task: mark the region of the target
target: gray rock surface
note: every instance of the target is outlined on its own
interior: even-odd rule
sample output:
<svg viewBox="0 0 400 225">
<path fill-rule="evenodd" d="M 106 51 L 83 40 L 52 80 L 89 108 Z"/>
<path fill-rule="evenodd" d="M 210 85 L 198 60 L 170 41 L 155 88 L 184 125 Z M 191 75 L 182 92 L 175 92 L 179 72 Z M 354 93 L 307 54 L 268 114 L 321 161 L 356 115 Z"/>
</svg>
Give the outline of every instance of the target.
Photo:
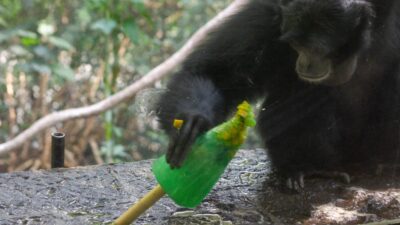
<svg viewBox="0 0 400 225">
<path fill-rule="evenodd" d="M 353 224 L 400 218 L 400 201 L 399 178 L 381 176 L 377 178 L 365 175 L 357 177 L 349 186 L 338 181 L 326 179 L 314 179 L 306 181 L 306 189 L 299 194 L 285 193 L 278 189 L 268 161 L 263 150 L 242 150 L 237 155 L 213 190 L 197 209 L 186 209 L 176 206 L 168 197 L 164 197 L 138 220 L 135 224 L 161 224 L 178 225 L 213 224 L 217 225 L 244 224 Z M 109 224 L 132 204 L 156 185 L 150 169 L 151 160 L 132 163 L 64 169 L 46 171 L 18 172 L 0 175 L 0 224 Z"/>
</svg>

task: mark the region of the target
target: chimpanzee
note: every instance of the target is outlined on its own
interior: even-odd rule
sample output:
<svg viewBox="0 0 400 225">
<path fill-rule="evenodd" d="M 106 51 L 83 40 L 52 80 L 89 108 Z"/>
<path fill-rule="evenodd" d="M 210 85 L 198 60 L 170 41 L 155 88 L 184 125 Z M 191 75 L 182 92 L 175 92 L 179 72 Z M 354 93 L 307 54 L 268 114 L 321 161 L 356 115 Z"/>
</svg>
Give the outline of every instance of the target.
<svg viewBox="0 0 400 225">
<path fill-rule="evenodd" d="M 251 0 L 234 15 L 225 20 L 222 25 L 212 31 L 208 36 L 185 60 L 181 68 L 169 81 L 168 90 L 161 98 L 158 104 L 160 122 L 171 138 L 166 158 L 172 168 L 179 167 L 197 136 L 226 119 L 230 112 L 243 100 L 255 101 L 261 97 L 266 98 L 258 117 L 258 129 L 272 162 L 279 175 L 286 180 L 289 188 L 303 187 L 303 176 L 318 171 L 340 171 L 342 165 L 355 162 L 387 162 L 398 157 L 400 136 L 400 1 L 392 0 Z M 172 127 L 172 122 L 176 118 L 186 121 L 179 131 Z"/>
</svg>

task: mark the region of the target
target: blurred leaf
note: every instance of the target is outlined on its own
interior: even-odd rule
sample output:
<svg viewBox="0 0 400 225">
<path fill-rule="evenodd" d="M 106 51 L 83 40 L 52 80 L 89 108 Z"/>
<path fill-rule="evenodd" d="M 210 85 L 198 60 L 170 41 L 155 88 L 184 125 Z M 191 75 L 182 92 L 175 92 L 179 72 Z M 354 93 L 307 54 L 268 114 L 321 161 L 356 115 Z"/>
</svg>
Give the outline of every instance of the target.
<svg viewBox="0 0 400 225">
<path fill-rule="evenodd" d="M 19 30 L 16 30 L 16 34 L 21 37 L 36 39 L 38 38 L 38 35 L 35 33 L 31 31 L 21 29 L 17 29 Z"/>
<path fill-rule="evenodd" d="M 1 17 L 0 18 L 0 25 L 6 27 L 7 26 L 7 22 Z"/>
<path fill-rule="evenodd" d="M 132 4 L 133 3 L 135 10 L 137 10 L 141 15 L 146 17 L 151 15 L 150 14 L 149 9 L 145 6 L 144 1 L 145 0 L 131 0 Z"/>
<path fill-rule="evenodd" d="M 4 41 L 8 39 L 9 37 L 10 36 L 6 33 L 2 32 L 0 32 L 0 44 Z"/>
<path fill-rule="evenodd" d="M 27 30 L 19 29 L 18 30 L 11 32 L 9 38 L 13 37 L 15 34 L 21 37 L 21 44 L 28 47 L 31 46 L 37 45 L 41 42 L 40 41 L 37 34 L 33 32 Z"/>
<path fill-rule="evenodd" d="M 117 24 L 114 20 L 110 19 L 102 19 L 98 20 L 92 24 L 91 29 L 100 31 L 105 34 L 109 35 L 114 30 L 117 25 Z"/>
<path fill-rule="evenodd" d="M 18 72 L 19 71 L 27 73 L 31 73 L 33 71 L 32 64 L 33 63 L 29 63 L 22 61 L 24 62 L 18 62 L 20 63 L 16 64 L 15 68 Z"/>
<path fill-rule="evenodd" d="M 56 64 L 52 66 L 52 70 L 54 74 L 66 80 L 73 80 L 74 78 L 75 72 L 70 67 L 60 64 Z"/>
<path fill-rule="evenodd" d="M 129 38 L 133 43 L 137 44 L 139 43 L 140 35 L 141 34 L 140 29 L 137 25 L 134 20 L 128 20 L 123 23 L 123 31 Z"/>
<path fill-rule="evenodd" d="M 7 39 L 11 39 L 16 36 L 22 37 L 21 38 L 21 44 L 28 47 L 31 46 L 37 45 L 41 42 L 40 41 L 37 34 L 33 32 L 26 30 L 20 29 L 16 29 L 18 30 L 13 30 L 3 33 L 3 35 L 0 35 L 0 42 L 4 41 Z"/>
<path fill-rule="evenodd" d="M 59 48 L 71 51 L 75 50 L 74 49 L 74 47 L 66 40 L 59 37 L 54 36 L 50 36 L 48 40 L 49 42 L 50 43 Z"/>
<path fill-rule="evenodd" d="M 115 145 L 113 149 L 113 156 L 116 157 L 125 158 L 130 156 L 126 153 L 125 148 L 124 146 L 120 145 Z"/>
<path fill-rule="evenodd" d="M 123 129 L 119 127 L 114 126 L 113 128 L 113 132 L 115 136 L 115 137 L 119 138 L 123 137 Z"/>
<path fill-rule="evenodd" d="M 32 54 L 30 52 L 23 47 L 19 45 L 13 45 L 10 47 L 10 51 L 14 54 L 19 57 L 28 57 Z"/>
<path fill-rule="evenodd" d="M 11 30 L 0 31 L 0 43 L 1 43 L 8 40 L 13 38 L 18 35 L 18 31 L 20 30 L 13 29 Z"/>
<path fill-rule="evenodd" d="M 90 22 L 91 20 L 91 16 L 89 12 L 86 8 L 82 8 L 78 10 L 77 15 L 79 22 L 79 23 L 82 27 L 86 27 Z"/>
<path fill-rule="evenodd" d="M 3 0 L 1 1 L 0 2 L 0 13 L 7 19 L 14 19 L 20 11 L 22 7 L 22 1 L 8 0 Z"/>
<path fill-rule="evenodd" d="M 51 74 L 51 70 L 49 66 L 42 64 L 35 63 L 31 64 L 32 69 L 40 74 Z"/>
<path fill-rule="evenodd" d="M 99 9 L 104 10 L 107 6 L 107 1 L 109 0 L 87 0 L 86 2 L 91 9 Z"/>
<path fill-rule="evenodd" d="M 146 2 L 143 0 L 131 0 L 134 6 L 134 9 L 138 11 L 140 15 L 144 17 L 149 25 L 152 27 L 154 26 L 151 13 L 148 7 L 147 8 L 144 2 Z"/>
<path fill-rule="evenodd" d="M 48 47 L 41 45 L 39 45 L 33 48 L 33 53 L 40 58 L 46 60 L 51 60 L 53 56 L 51 53 L 51 52 L 48 48 Z"/>
<path fill-rule="evenodd" d="M 27 47 L 38 45 L 40 42 L 41 41 L 37 38 L 36 38 L 25 37 L 21 38 L 21 44 Z"/>
</svg>

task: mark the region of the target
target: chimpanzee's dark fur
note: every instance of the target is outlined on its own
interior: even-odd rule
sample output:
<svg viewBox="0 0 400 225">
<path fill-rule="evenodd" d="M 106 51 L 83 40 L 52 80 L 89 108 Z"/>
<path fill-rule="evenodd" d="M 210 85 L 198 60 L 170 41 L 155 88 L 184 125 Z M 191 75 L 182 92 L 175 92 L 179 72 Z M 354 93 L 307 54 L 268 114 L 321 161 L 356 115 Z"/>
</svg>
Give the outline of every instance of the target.
<svg viewBox="0 0 400 225">
<path fill-rule="evenodd" d="M 334 170 L 344 163 L 359 161 L 395 159 L 399 151 L 400 129 L 400 1 L 392 0 L 292 0 L 285 1 L 271 0 L 253 0 L 213 32 L 209 36 L 185 61 L 182 68 L 173 77 L 168 86 L 168 92 L 162 96 L 159 106 L 159 116 L 162 126 L 170 135 L 170 146 L 166 157 L 172 167 L 179 167 L 195 137 L 199 134 L 225 120 L 229 113 L 243 100 L 253 101 L 261 97 L 266 97 L 258 119 L 258 130 L 265 143 L 274 166 L 283 177 L 289 178 L 302 171 L 323 170 Z M 289 24 L 303 22 L 303 30 L 296 30 L 289 34 L 295 37 L 307 36 L 307 40 L 303 39 L 303 47 L 326 53 L 326 57 L 332 60 L 333 66 L 352 55 L 358 55 L 358 63 L 351 79 L 344 83 L 333 85 L 301 80 L 296 72 L 296 59 L 298 54 L 289 44 L 291 36 L 282 37 L 285 30 L 285 19 Z M 185 119 L 185 123 L 179 132 L 172 128 L 173 118 Z M 357 7 L 346 9 L 347 4 L 358 3 Z M 281 11 L 287 6 L 286 15 Z M 337 7 L 345 8 L 340 11 Z"/>
</svg>

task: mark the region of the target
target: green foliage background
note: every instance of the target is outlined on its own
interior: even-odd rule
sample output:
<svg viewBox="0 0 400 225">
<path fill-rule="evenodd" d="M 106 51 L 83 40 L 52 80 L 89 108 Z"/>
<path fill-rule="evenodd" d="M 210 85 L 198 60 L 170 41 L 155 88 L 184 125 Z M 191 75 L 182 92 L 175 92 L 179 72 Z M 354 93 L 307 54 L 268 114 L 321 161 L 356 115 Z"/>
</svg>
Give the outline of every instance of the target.
<svg viewBox="0 0 400 225">
<path fill-rule="evenodd" d="M 172 54 L 200 27 L 232 1 L 229 0 L 84 0 L 0 0 L 0 143 L 10 139 L 42 116 L 54 111 L 91 104 L 107 97 L 135 81 Z M 153 112 L 149 103 L 154 101 L 166 82 L 160 80 L 153 89 L 142 92 L 136 100 L 120 106 L 99 117 L 60 124 L 57 129 L 67 133 L 67 165 L 71 166 L 96 163 L 136 160 L 158 156 L 167 144 L 167 139 L 157 130 Z M 1 159 L 0 170 L 8 170 L 38 168 L 47 168 L 49 131 L 26 145 L 17 152 Z"/>
</svg>

